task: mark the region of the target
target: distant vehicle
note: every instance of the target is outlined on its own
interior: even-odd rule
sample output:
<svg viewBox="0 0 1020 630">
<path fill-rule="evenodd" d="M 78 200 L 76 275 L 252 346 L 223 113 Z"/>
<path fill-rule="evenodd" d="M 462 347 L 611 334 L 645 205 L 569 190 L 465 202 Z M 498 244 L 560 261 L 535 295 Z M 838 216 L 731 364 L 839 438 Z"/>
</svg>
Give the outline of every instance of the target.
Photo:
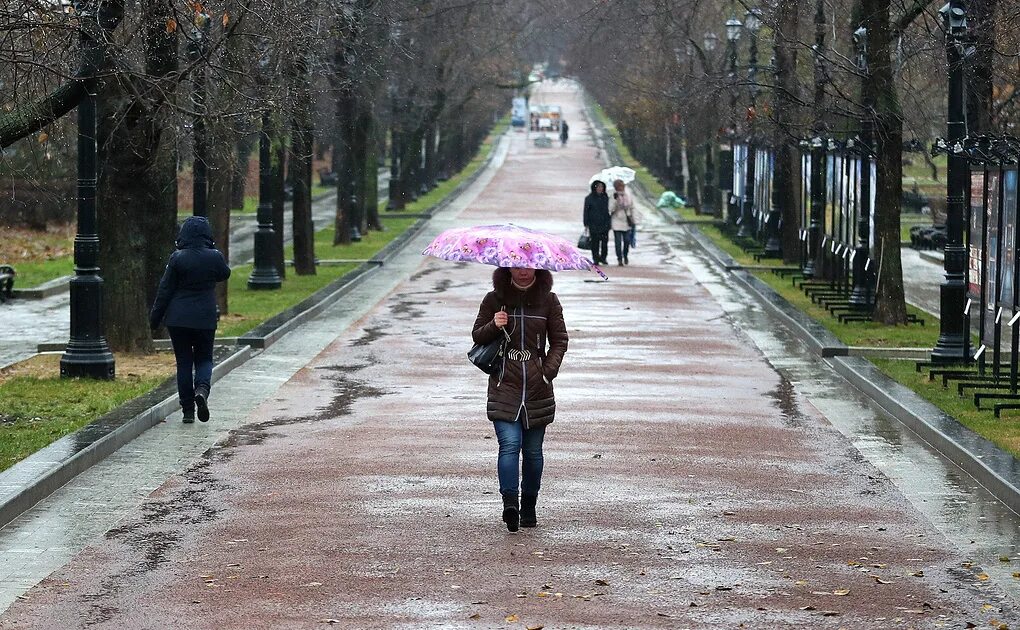
<svg viewBox="0 0 1020 630">
<path fill-rule="evenodd" d="M 532 105 L 530 108 L 530 129 L 533 131 L 559 131 L 561 119 L 561 107 L 558 105 Z"/>
<path fill-rule="evenodd" d="M 524 127 L 527 123 L 528 114 L 527 101 L 524 97 L 517 97 L 512 99 L 512 106 L 511 125 L 514 127 Z"/>
</svg>

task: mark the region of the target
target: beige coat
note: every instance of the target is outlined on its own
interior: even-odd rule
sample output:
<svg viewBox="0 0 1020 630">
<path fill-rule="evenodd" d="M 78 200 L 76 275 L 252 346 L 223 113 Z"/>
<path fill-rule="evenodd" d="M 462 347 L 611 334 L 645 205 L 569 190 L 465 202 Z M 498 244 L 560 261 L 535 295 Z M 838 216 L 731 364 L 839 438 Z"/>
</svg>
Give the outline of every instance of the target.
<svg viewBox="0 0 1020 630">
<path fill-rule="evenodd" d="M 616 193 L 616 198 L 612 201 L 611 222 L 611 228 L 615 231 L 626 231 L 630 229 L 627 219 L 629 217 L 636 222 L 633 200 L 625 188 L 623 192 Z"/>
</svg>

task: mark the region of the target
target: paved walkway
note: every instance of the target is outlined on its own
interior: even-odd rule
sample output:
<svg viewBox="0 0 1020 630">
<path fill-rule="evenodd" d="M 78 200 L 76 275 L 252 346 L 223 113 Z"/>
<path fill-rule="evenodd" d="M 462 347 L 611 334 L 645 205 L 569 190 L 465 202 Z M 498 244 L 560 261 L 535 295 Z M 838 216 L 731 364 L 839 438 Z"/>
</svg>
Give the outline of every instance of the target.
<svg viewBox="0 0 1020 630">
<path fill-rule="evenodd" d="M 1014 554 L 1019 522 L 973 484 L 863 402 L 700 257 L 684 231 L 649 218 L 629 267 L 610 269 L 610 283 L 582 273 L 556 275 L 572 342 L 557 385 L 559 415 L 549 431 L 539 528 L 510 536 L 501 526 L 495 483 L 495 440 L 484 414 L 484 377 L 463 360 L 474 315 L 488 284 L 489 269 L 417 258 L 416 251 L 444 227 L 501 220 L 520 222 L 574 238 L 588 175 L 601 167 L 579 123 L 568 148 L 534 149 L 523 134 L 514 134 L 504 165 L 481 179 L 374 282 L 225 378 L 215 391 L 211 424 L 184 426 L 172 418 L 74 481 L 0 534 L 2 568 L 21 553 L 21 567 L 0 577 L 7 593 L 54 571 L 0 616 L 0 628 L 225 628 L 620 627 L 956 627 L 1018 621 L 1012 578 L 996 556 Z M 568 121 L 581 120 L 577 93 L 564 83 L 541 88 L 546 102 L 562 104 Z M 243 424 L 203 454 L 207 444 Z"/>
</svg>

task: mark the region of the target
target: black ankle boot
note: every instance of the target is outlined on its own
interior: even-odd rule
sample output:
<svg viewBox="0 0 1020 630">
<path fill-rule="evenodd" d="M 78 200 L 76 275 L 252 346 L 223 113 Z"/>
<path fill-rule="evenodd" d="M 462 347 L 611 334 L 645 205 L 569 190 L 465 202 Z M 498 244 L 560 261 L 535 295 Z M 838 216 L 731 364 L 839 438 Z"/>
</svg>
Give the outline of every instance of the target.
<svg viewBox="0 0 1020 630">
<path fill-rule="evenodd" d="M 518 504 L 518 495 L 514 493 L 503 494 L 503 508 L 502 519 L 506 525 L 509 532 L 517 532 L 520 522 L 520 514 Z"/>
<path fill-rule="evenodd" d="M 537 495 L 521 495 L 520 518 L 520 527 L 537 527 L 537 522 L 536 509 Z"/>
</svg>

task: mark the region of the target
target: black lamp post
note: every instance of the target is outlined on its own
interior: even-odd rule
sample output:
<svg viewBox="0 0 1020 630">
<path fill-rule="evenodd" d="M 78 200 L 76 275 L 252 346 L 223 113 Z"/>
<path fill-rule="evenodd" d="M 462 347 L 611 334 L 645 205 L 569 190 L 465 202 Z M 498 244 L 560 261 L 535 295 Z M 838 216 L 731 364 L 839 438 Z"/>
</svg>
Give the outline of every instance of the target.
<svg viewBox="0 0 1020 630">
<path fill-rule="evenodd" d="M 102 294 L 103 282 L 98 264 L 99 244 L 96 200 L 97 178 L 97 145 L 96 82 L 93 76 L 86 80 L 85 95 L 78 105 L 77 200 L 77 230 L 74 242 L 74 276 L 70 282 L 70 337 L 60 361 L 60 377 L 84 377 L 102 379 L 113 379 L 115 375 L 115 360 L 105 339 L 102 314 L 103 306 Z M 83 24 L 79 38 L 83 56 L 91 57 L 90 67 L 97 68 L 101 66 L 103 51 L 95 36 L 99 31 Z M 103 10 L 88 2 L 81 2 L 74 6 L 83 23 L 116 19 L 102 14 Z"/>
<path fill-rule="evenodd" d="M 197 65 L 194 69 L 192 100 L 194 111 L 193 127 L 194 141 L 193 178 L 193 215 L 207 217 L 208 213 L 207 201 L 208 197 L 207 156 L 207 142 L 205 125 L 206 77 L 206 49 L 211 17 L 202 10 L 198 10 L 195 14 L 190 40 L 188 44 L 189 60 Z"/>
<path fill-rule="evenodd" d="M 272 163 L 272 145 L 269 133 L 272 124 L 270 111 L 266 110 L 262 115 L 262 122 L 259 141 L 259 203 L 257 207 L 257 226 L 254 238 L 254 266 L 247 283 L 250 290 L 275 290 L 281 287 L 282 279 L 277 268 L 273 250 L 276 236 L 273 224 L 272 186 L 273 182 Z"/>
<path fill-rule="evenodd" d="M 868 85 L 869 73 L 867 62 L 867 28 L 861 27 L 854 32 L 853 37 L 857 52 L 859 69 L 862 79 L 862 103 L 864 111 L 860 125 L 859 159 L 861 171 L 861 195 L 857 201 L 858 211 L 857 242 L 853 255 L 852 278 L 853 287 L 849 299 L 849 306 L 859 310 L 867 310 L 872 306 L 873 298 L 867 267 L 867 261 L 870 254 L 871 175 L 872 113 L 874 104 L 870 96 L 871 92 Z"/>
<path fill-rule="evenodd" d="M 810 140 L 810 211 L 807 241 L 807 254 L 802 271 L 805 278 L 810 279 L 814 278 L 817 272 L 816 267 L 817 259 L 821 252 L 821 241 L 822 223 L 825 206 L 826 191 L 825 186 L 826 142 L 820 137 L 816 136 Z"/>
<path fill-rule="evenodd" d="M 745 187 L 743 192 L 741 221 L 737 237 L 752 237 L 754 232 L 753 204 L 754 206 L 755 148 L 753 144 L 753 119 L 756 114 L 757 78 L 757 34 L 761 24 L 758 9 L 752 9 L 746 12 L 744 25 L 750 35 L 749 46 L 749 69 L 748 73 L 750 100 L 748 114 L 746 140 L 747 138 L 746 172 Z"/>
<path fill-rule="evenodd" d="M 737 45 L 743 26 L 739 19 L 732 17 L 725 22 L 729 64 L 729 71 L 728 75 L 731 96 L 730 103 L 730 125 L 729 134 L 731 159 L 735 159 L 736 155 L 734 146 L 737 132 L 737 109 L 738 93 L 736 88 L 737 52 Z M 732 190 L 727 206 L 729 214 L 727 221 L 732 224 L 736 224 L 739 212 L 736 206 L 739 202 L 736 196 L 736 190 Z"/>
<path fill-rule="evenodd" d="M 254 266 L 247 283 L 250 290 L 275 290 L 281 287 L 282 281 L 274 254 L 276 235 L 273 223 L 273 189 L 272 144 L 270 134 L 272 127 L 272 114 L 269 108 L 262 111 L 261 128 L 259 138 L 259 203 L 257 207 L 257 226 L 254 238 Z M 269 63 L 269 48 L 266 44 L 262 49 L 260 61 L 259 83 L 265 88 Z"/>
<path fill-rule="evenodd" d="M 702 206 L 704 214 L 715 214 L 719 198 L 718 188 L 715 182 L 716 176 L 713 155 L 714 146 L 717 137 L 713 134 L 706 140 L 704 148 L 705 156 L 705 176 L 703 184 Z M 704 35 L 703 44 L 707 59 L 717 47 L 718 37 L 715 33 L 709 32 Z M 710 76 L 712 69 L 706 65 L 705 74 Z"/>
<path fill-rule="evenodd" d="M 932 352 L 932 360 L 939 362 L 960 362 L 967 359 L 965 314 L 966 278 L 966 252 L 963 242 L 963 225 L 965 209 L 965 196 L 968 179 L 968 165 L 963 153 L 951 150 L 948 155 L 947 172 L 947 238 L 944 250 L 945 281 L 940 287 L 940 336 Z M 946 51 L 949 70 L 947 143 L 951 149 L 963 140 L 966 134 L 964 99 L 965 80 L 964 67 L 964 51 L 967 29 L 965 2 L 961 0 L 951 0 L 940 11 L 946 31 Z"/>
</svg>

